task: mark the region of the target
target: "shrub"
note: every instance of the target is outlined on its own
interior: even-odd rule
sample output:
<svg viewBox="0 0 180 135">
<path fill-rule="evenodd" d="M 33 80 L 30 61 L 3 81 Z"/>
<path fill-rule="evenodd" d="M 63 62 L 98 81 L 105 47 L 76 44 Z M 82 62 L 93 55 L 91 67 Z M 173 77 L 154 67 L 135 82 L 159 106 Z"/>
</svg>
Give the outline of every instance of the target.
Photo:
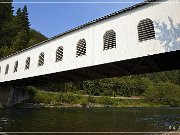
<svg viewBox="0 0 180 135">
<path fill-rule="evenodd" d="M 87 90 L 87 94 L 93 94 L 91 95 L 99 96 L 101 93 L 101 85 L 99 81 L 98 80 L 95 80 L 91 81 L 84 81 L 83 84 L 83 88 L 86 92 Z"/>
<path fill-rule="evenodd" d="M 115 103 L 114 99 L 113 99 L 109 97 L 101 97 L 99 100 L 100 105 L 101 104 L 108 105 L 113 105 Z"/>
<path fill-rule="evenodd" d="M 132 96 L 141 96 L 144 92 L 146 88 L 146 84 L 141 82 L 143 81 L 140 79 L 132 78 L 131 78 L 124 80 L 122 79 L 116 83 L 114 87 L 115 87 L 115 92 L 116 90 L 117 95 L 129 97 Z"/>
<path fill-rule="evenodd" d="M 145 98 L 148 102 L 159 103 L 165 105 L 176 106 L 180 106 L 180 86 L 174 84 L 169 82 L 163 83 L 165 82 L 162 82 L 155 84 L 148 87 L 146 92 L 145 93 Z"/>
<path fill-rule="evenodd" d="M 63 95 L 60 95 L 59 100 L 60 101 L 68 103 L 75 102 L 82 97 L 78 96 L 80 95 L 75 95 L 71 92 L 66 92 L 68 93 L 64 93 Z"/>
<path fill-rule="evenodd" d="M 37 91 L 37 92 L 34 98 L 36 102 L 41 103 L 48 103 L 49 101 L 48 102 L 49 97 L 47 96 L 46 92 L 42 91 Z"/>
<path fill-rule="evenodd" d="M 88 93 L 84 90 L 78 90 L 73 92 L 76 94 L 81 95 L 86 95 Z"/>
<path fill-rule="evenodd" d="M 65 91 L 68 92 L 76 92 L 78 89 L 74 83 L 66 83 L 65 86 Z"/>
<path fill-rule="evenodd" d="M 88 96 L 87 99 L 87 101 L 91 103 L 95 103 L 96 101 L 94 97 L 92 96 Z"/>
<path fill-rule="evenodd" d="M 83 108 L 88 106 L 89 104 L 90 103 L 86 100 L 82 100 L 81 104 Z"/>
<path fill-rule="evenodd" d="M 34 100 L 39 103 L 45 103 L 49 104 L 52 103 L 57 102 L 60 94 L 56 92 L 55 93 L 53 92 L 51 92 L 39 91 L 41 90 L 37 91 L 37 93 L 35 95 Z"/>
<path fill-rule="evenodd" d="M 34 100 L 34 98 L 38 90 L 36 90 L 38 89 L 32 86 L 28 86 L 24 89 L 27 90 L 30 95 L 30 99 Z"/>
</svg>

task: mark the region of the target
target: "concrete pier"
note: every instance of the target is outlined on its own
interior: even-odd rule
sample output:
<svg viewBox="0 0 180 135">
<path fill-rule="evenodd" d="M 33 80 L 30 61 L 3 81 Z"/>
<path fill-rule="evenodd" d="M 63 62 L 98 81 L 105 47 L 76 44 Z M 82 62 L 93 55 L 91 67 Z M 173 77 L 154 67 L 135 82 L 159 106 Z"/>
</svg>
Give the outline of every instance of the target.
<svg viewBox="0 0 180 135">
<path fill-rule="evenodd" d="M 0 106 L 7 106 L 8 107 L 12 105 L 13 96 L 14 90 L 15 89 L 11 86 L 0 86 Z"/>
<path fill-rule="evenodd" d="M 28 91 L 24 90 L 21 88 L 10 86 L 0 86 L 0 106 L 10 107 L 17 103 L 19 103 L 24 100 L 28 99 L 30 94 L 29 93 Z"/>
</svg>

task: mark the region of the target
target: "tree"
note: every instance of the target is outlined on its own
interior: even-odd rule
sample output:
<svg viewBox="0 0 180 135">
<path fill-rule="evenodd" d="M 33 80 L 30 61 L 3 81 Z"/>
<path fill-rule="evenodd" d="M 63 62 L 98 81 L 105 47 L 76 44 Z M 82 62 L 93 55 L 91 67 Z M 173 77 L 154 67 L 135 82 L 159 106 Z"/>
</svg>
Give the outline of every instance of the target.
<svg viewBox="0 0 180 135">
<path fill-rule="evenodd" d="M 48 38 L 43 35 L 39 32 L 33 29 L 30 29 L 30 39 L 28 45 L 29 46 L 31 46 L 41 42 L 48 39 Z"/>
<path fill-rule="evenodd" d="M 21 8 L 20 8 L 16 11 L 16 15 L 13 15 L 13 13 L 12 0 L 4 0 L 5 2 L 9 2 L 7 3 L 1 3 L 0 6 L 0 58 L 1 58 L 21 50 L 30 46 L 38 43 L 43 41 L 47 39 L 45 36 L 38 32 L 32 29 L 31 31 L 30 27 L 30 23 L 28 17 L 28 12 L 26 4 L 21 11 Z"/>
<path fill-rule="evenodd" d="M 11 1 L 12 2 L 11 0 L 3 0 L 6 2 L 11 2 L 9 3 L 1 3 L 0 6 L 0 48 L 2 52 L 2 48 L 5 47 L 9 47 L 11 46 L 12 38 L 14 35 L 12 20 L 13 18 L 13 9 Z"/>
<path fill-rule="evenodd" d="M 18 51 L 28 47 L 28 45 L 30 34 L 29 36 L 30 32 L 30 25 L 29 21 L 28 16 L 27 6 L 24 6 L 24 8 L 22 10 L 19 8 L 16 13 L 15 20 L 14 18 L 16 32 L 17 34 L 14 38 L 14 40 L 13 45 L 16 51 Z"/>
</svg>

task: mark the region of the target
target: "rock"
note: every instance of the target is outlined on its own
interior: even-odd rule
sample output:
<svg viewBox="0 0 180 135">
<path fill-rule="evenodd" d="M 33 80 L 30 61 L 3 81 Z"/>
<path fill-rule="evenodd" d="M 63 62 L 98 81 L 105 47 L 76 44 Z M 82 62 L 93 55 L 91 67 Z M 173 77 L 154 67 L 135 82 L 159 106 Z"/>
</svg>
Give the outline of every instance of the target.
<svg viewBox="0 0 180 135">
<path fill-rule="evenodd" d="M 103 107 L 113 107 L 110 105 L 106 105 Z"/>
</svg>

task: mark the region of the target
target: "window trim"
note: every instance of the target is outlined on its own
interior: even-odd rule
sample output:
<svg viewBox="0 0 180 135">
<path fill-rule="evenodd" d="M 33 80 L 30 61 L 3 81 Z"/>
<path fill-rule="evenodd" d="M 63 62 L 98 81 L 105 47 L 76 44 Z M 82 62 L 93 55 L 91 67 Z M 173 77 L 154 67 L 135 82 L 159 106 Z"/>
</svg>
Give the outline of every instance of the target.
<svg viewBox="0 0 180 135">
<path fill-rule="evenodd" d="M 25 70 L 28 70 L 30 68 L 30 64 L 31 58 L 29 57 L 27 57 L 25 63 Z"/>
<path fill-rule="evenodd" d="M 83 37 L 82 39 L 79 39 L 76 45 L 76 57 L 80 57 L 86 55 L 87 51 L 86 46 L 87 46 L 86 41 Z"/>
<path fill-rule="evenodd" d="M 137 26 L 138 34 L 138 42 L 142 42 L 150 40 L 156 39 L 155 30 L 154 24 L 152 20 L 148 18 L 140 20 Z"/>
<path fill-rule="evenodd" d="M 18 61 L 15 61 L 14 68 L 14 69 L 13 73 L 17 72 L 18 68 Z"/>
<path fill-rule="evenodd" d="M 38 61 L 38 67 L 40 67 L 44 65 L 44 56 L 45 58 L 44 52 L 42 52 L 39 54 Z"/>
<path fill-rule="evenodd" d="M 55 62 L 58 62 L 63 60 L 64 52 L 63 53 L 64 49 L 63 46 L 59 46 L 56 50 L 56 58 Z"/>
<path fill-rule="evenodd" d="M 111 49 L 116 48 L 116 44 L 117 46 L 116 41 L 116 32 L 112 29 L 105 31 L 104 35 L 103 36 L 103 51 Z"/>
<path fill-rule="evenodd" d="M 7 64 L 5 70 L 5 75 L 7 75 L 9 71 L 9 64 Z"/>
</svg>

